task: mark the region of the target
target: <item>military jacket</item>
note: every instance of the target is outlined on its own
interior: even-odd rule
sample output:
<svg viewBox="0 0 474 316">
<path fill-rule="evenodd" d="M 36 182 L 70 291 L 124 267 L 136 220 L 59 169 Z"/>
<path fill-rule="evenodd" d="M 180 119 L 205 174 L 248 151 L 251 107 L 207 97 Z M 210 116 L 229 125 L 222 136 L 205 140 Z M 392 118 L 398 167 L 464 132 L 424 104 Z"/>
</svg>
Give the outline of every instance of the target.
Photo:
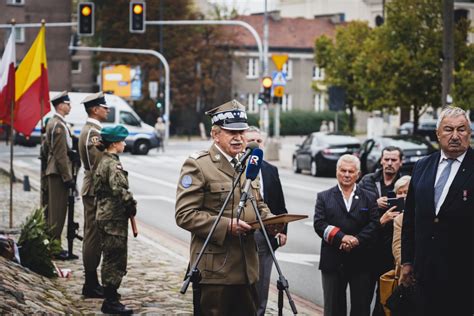
<svg viewBox="0 0 474 316">
<path fill-rule="evenodd" d="M 128 179 L 128 173 L 124 170 L 120 161 L 118 155 L 105 152 L 94 174 L 93 181 L 93 186 L 97 201 L 97 207 L 96 220 L 127 220 L 126 208 L 135 202 L 132 194 L 129 190 Z"/>
<path fill-rule="evenodd" d="M 88 119 L 81 131 L 79 139 L 79 152 L 81 160 L 85 170 L 83 183 L 81 193 L 82 196 L 92 196 L 94 195 L 92 176 L 98 165 L 102 157 L 103 153 L 96 148 L 95 144 L 97 144 L 100 139 L 100 131 L 102 127 L 91 120 Z"/>
<path fill-rule="evenodd" d="M 215 220 L 226 197 L 231 190 L 234 178 L 238 175 L 229 162 L 220 152 L 214 143 L 209 150 L 194 154 L 187 159 L 182 167 L 177 192 L 175 218 L 178 226 L 191 232 L 190 264 L 194 263 Z M 231 218 L 235 218 L 237 209 L 245 181 L 245 172 L 237 186 L 232 197 L 229 201 L 198 267 L 202 275 L 202 284 L 220 284 L 229 285 L 238 284 L 255 283 L 258 278 L 258 257 L 253 232 L 242 237 L 245 261 L 243 259 L 239 238 L 228 233 L 228 226 Z M 260 185 L 258 181 L 253 181 L 251 190 L 262 218 L 266 218 L 270 213 L 260 194 Z M 240 218 L 247 222 L 256 221 L 256 214 L 251 204 L 248 200 Z"/>
<path fill-rule="evenodd" d="M 72 165 L 67 152 L 72 149 L 72 137 L 66 123 L 63 118 L 55 114 L 48 122 L 46 129 L 46 148 L 48 148 L 49 152 L 45 175 L 59 174 L 64 182 L 72 180 Z"/>
</svg>

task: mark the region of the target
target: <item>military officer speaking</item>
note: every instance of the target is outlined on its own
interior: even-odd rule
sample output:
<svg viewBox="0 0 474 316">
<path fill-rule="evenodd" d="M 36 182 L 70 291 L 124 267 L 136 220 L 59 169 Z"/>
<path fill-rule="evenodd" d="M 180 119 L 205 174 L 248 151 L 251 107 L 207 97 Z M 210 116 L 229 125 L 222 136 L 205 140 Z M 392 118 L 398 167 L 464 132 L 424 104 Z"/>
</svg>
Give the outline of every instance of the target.
<svg viewBox="0 0 474 316">
<path fill-rule="evenodd" d="M 100 138 L 100 132 L 102 128 L 101 122 L 105 121 L 109 112 L 109 108 L 106 103 L 103 93 L 101 92 L 86 97 L 82 102 L 88 115 L 86 123 L 82 129 L 79 139 L 79 152 L 81 160 L 85 170 L 83 183 L 81 193 L 84 210 L 84 223 L 83 258 L 83 262 L 85 274 L 85 282 L 82 289 L 82 295 L 87 298 L 103 298 L 103 289 L 98 280 L 97 269 L 100 263 L 101 255 L 101 248 L 100 237 L 96 223 L 96 213 L 95 196 L 93 191 L 92 178 L 95 171 L 102 157 L 103 152 L 99 151 L 96 146 L 99 142 Z"/>
<path fill-rule="evenodd" d="M 248 127 L 245 107 L 234 99 L 205 113 L 211 117 L 213 126 L 211 132 L 213 143 L 209 149 L 191 155 L 185 162 L 181 170 L 177 191 L 175 218 L 178 226 L 191 232 L 190 263 L 194 263 L 227 195 L 231 190 L 233 181 L 238 175 L 233 166 L 245 145 L 244 132 Z M 258 257 L 252 230 L 248 222 L 256 220 L 256 215 L 251 203 L 247 203 L 239 221 L 236 220 L 236 211 L 246 177 L 242 177 L 231 198 L 221 218 L 198 266 L 202 276 L 201 287 L 200 307 L 195 305 L 195 309 L 199 307 L 203 315 L 255 315 L 257 303 L 255 283 L 258 277 Z M 263 218 L 268 216 L 269 210 L 261 198 L 258 181 L 253 181 L 252 186 L 252 194 L 256 199 L 258 210 Z"/>
<path fill-rule="evenodd" d="M 65 116 L 67 116 L 71 110 L 70 101 L 67 91 L 63 91 L 51 100 L 56 112 L 48 122 L 46 129 L 46 147 L 49 151 L 47 165 L 45 172 L 48 183 L 48 214 L 47 223 L 52 228 L 53 238 L 61 241 L 61 236 L 64 225 L 67 212 L 68 193 L 68 189 L 75 187 L 72 174 L 72 164 L 68 154 L 72 149 L 72 136 L 65 120 Z M 66 259 L 68 256 L 67 251 L 62 250 L 59 255 L 59 259 Z"/>
</svg>

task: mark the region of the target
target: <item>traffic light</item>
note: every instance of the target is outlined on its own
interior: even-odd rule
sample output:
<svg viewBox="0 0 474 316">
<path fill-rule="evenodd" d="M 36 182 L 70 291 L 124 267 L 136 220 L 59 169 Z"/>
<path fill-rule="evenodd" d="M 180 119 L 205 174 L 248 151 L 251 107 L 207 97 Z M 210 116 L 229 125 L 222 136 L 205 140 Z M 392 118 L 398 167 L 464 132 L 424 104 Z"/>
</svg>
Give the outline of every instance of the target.
<svg viewBox="0 0 474 316">
<path fill-rule="evenodd" d="M 94 3 L 90 2 L 83 2 L 78 4 L 78 35 L 83 36 L 94 36 Z"/>
<path fill-rule="evenodd" d="M 264 103 L 269 104 L 271 101 L 271 92 L 273 81 L 271 77 L 267 76 L 268 77 L 263 77 L 262 81 L 263 91 L 263 99 Z"/>
<path fill-rule="evenodd" d="M 146 19 L 145 10 L 146 7 L 144 2 L 138 1 L 131 1 L 130 4 L 130 32 L 133 33 L 144 33 L 145 31 L 145 23 Z"/>
</svg>

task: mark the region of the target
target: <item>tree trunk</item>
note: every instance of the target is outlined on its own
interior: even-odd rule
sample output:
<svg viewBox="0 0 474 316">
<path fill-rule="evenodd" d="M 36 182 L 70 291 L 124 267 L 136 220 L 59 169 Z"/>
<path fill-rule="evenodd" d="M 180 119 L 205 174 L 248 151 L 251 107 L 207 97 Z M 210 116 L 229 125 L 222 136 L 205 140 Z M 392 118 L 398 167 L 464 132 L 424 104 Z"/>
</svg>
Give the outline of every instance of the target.
<svg viewBox="0 0 474 316">
<path fill-rule="evenodd" d="M 414 135 L 417 134 L 418 130 L 419 116 L 419 107 L 416 105 L 414 105 L 413 109 L 414 113 L 413 128 L 413 133 Z"/>
<path fill-rule="evenodd" d="M 354 133 L 355 122 L 354 121 L 354 107 L 352 105 L 348 105 L 349 113 L 349 131 L 352 133 Z"/>
</svg>

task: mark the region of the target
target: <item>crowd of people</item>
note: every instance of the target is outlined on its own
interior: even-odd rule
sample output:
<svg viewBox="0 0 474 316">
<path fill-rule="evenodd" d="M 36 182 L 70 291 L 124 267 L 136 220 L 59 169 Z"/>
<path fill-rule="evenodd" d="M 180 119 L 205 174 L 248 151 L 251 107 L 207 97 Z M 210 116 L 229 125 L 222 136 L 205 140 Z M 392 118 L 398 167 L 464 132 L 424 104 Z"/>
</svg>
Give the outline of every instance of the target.
<svg viewBox="0 0 474 316">
<path fill-rule="evenodd" d="M 319 267 L 321 271 L 325 316 L 347 316 L 346 290 L 350 286 L 350 316 L 414 315 L 472 315 L 473 291 L 472 256 L 474 195 L 474 154 L 470 146 L 471 131 L 469 118 L 461 108 L 447 107 L 439 116 L 437 130 L 440 150 L 416 163 L 411 175 L 402 175 L 403 151 L 394 146 L 383 148 L 379 170 L 361 177 L 359 158 L 353 155 L 344 155 L 339 158 L 336 168 L 337 185 L 317 194 L 314 216 L 314 230 L 322 239 Z M 265 136 L 258 128 L 248 125 L 245 107 L 237 101 L 233 100 L 206 112 L 212 122 L 210 148 L 190 155 L 182 166 L 177 187 L 175 211 L 176 224 L 191 233 L 190 256 L 190 270 L 195 263 L 200 276 L 193 279 L 193 299 L 195 311 L 203 315 L 265 315 L 273 257 L 272 252 L 287 243 L 287 228 L 284 224 L 264 226 L 265 230 L 252 228 L 251 222 L 287 212 L 278 169 L 266 161 L 252 161 L 260 167 L 258 177 L 249 181 L 241 171 L 244 164 L 242 154 L 250 143 L 263 149 Z M 87 298 L 104 298 L 102 309 L 103 313 L 129 314 L 133 312 L 121 303 L 117 290 L 127 270 L 127 250 L 128 220 L 136 215 L 136 202 L 128 187 L 127 175 L 118 156 L 124 149 L 128 131 L 121 125 L 101 128 L 109 110 L 102 92 L 91 95 L 82 102 L 88 117 L 79 137 L 78 156 L 73 154 L 72 136 L 64 118 L 71 110 L 67 92 L 63 92 L 51 100 L 56 112 L 46 125 L 46 135 L 42 151 L 47 154 L 47 164 L 43 174 L 47 184 L 47 221 L 59 241 L 65 220 L 68 192 L 75 187 L 72 165 L 79 156 L 85 171 L 81 194 L 84 207 L 84 228 L 83 259 L 85 278 L 82 294 Z M 380 277 L 393 269 L 400 287 L 412 288 L 415 296 L 411 309 L 402 313 L 388 309 L 382 296 Z M 71 259 L 71 254 L 64 251 L 57 256 Z M 101 286 L 97 271 L 101 261 Z M 374 309 L 369 310 L 374 299 Z"/>
</svg>

